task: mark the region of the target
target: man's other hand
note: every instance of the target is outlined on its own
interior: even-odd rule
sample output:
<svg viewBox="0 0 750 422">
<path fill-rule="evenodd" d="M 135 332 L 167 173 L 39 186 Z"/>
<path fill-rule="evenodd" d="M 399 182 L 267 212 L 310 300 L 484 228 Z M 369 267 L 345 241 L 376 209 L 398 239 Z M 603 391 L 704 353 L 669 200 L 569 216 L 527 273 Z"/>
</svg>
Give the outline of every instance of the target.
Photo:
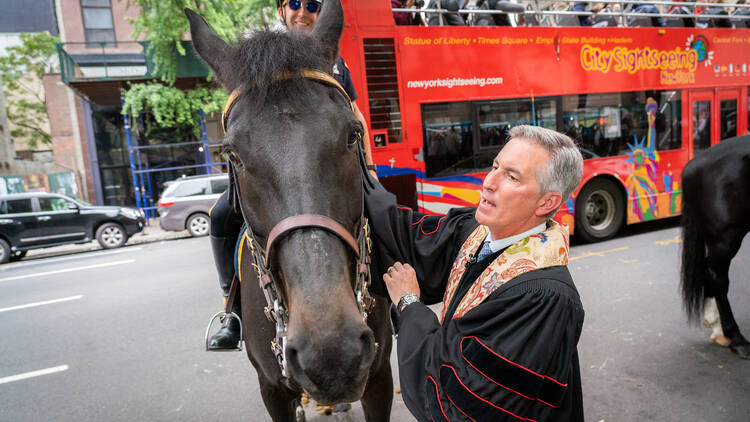
<svg viewBox="0 0 750 422">
<path fill-rule="evenodd" d="M 383 275 L 383 279 L 387 287 L 391 299 L 394 304 L 398 303 L 401 298 L 408 293 L 413 293 L 420 297 L 420 291 L 415 270 L 408 264 L 403 264 L 397 261 L 393 266 L 389 267 L 386 274 Z"/>
</svg>

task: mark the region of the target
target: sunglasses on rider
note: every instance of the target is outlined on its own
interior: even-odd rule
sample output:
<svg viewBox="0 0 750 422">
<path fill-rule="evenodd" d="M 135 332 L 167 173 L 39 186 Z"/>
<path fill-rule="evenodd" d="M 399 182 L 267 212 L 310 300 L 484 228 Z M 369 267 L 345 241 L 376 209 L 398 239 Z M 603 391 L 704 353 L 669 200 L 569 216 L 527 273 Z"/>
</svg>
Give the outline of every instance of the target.
<svg viewBox="0 0 750 422">
<path fill-rule="evenodd" d="M 321 2 L 317 1 L 308 1 L 292 0 L 286 3 L 292 11 L 297 11 L 302 7 L 302 3 L 304 3 L 306 9 L 309 13 L 314 14 L 319 12 L 321 8 Z"/>
</svg>

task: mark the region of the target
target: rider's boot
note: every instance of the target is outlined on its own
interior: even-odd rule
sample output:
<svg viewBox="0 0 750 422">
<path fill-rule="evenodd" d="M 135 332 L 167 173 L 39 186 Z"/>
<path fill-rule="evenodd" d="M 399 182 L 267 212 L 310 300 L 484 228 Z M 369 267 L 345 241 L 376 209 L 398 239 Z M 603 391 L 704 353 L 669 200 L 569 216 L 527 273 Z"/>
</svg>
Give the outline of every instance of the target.
<svg viewBox="0 0 750 422">
<path fill-rule="evenodd" d="M 219 275 L 220 285 L 226 301 L 228 297 L 232 280 L 235 274 L 235 270 L 233 261 L 236 242 L 236 238 L 231 238 L 210 236 L 211 245 L 214 257 L 214 261 Z M 221 329 L 213 336 L 209 339 L 208 346 L 208 350 L 220 350 L 235 349 L 240 341 L 240 321 L 232 317 L 225 317 Z M 238 305 L 238 292 L 232 310 L 240 316 L 240 308 Z"/>
</svg>

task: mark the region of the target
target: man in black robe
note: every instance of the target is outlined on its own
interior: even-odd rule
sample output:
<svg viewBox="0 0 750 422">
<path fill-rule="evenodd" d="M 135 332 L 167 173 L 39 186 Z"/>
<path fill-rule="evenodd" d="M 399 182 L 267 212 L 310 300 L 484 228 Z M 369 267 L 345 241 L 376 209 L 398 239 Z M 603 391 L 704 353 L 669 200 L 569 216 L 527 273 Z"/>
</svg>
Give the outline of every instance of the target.
<svg viewBox="0 0 750 422">
<path fill-rule="evenodd" d="M 398 304 L 398 358 L 402 395 L 409 410 L 419 421 L 584 421 L 577 345 L 585 314 L 567 266 L 569 245 L 567 229 L 550 220 L 582 178 L 582 155 L 569 137 L 547 129 L 522 125 L 510 131 L 510 140 L 496 158 L 484 182 L 479 207 L 454 209 L 444 217 L 428 216 L 397 206 L 393 197 L 375 182 L 366 187 L 366 206 L 373 230 L 373 271 L 381 272 L 392 301 Z M 441 320 L 426 306 L 443 300 L 443 312 Z M 384 286 L 374 284 L 375 291 Z"/>
</svg>

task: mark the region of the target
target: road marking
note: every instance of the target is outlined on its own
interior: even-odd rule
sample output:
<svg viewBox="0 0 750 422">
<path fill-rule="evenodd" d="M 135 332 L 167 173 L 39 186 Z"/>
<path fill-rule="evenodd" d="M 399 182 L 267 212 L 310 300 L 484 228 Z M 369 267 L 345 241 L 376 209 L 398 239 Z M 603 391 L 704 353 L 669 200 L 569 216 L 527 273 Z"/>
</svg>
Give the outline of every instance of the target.
<svg viewBox="0 0 750 422">
<path fill-rule="evenodd" d="M 677 235 L 673 238 L 668 240 L 662 241 L 655 241 L 655 244 L 663 246 L 668 245 L 674 243 L 682 243 L 683 241 L 681 235 Z"/>
<path fill-rule="evenodd" d="M 23 305 L 19 305 L 11 307 L 4 308 L 0 308 L 0 313 L 4 312 L 17 310 L 47 305 L 69 301 L 82 299 L 84 295 L 78 295 L 74 296 L 46 301 L 32 303 Z"/>
<path fill-rule="evenodd" d="M 21 262 L 6 264 L 0 267 L 0 271 L 6 271 L 14 268 L 27 267 L 25 266 L 44 264 L 89 258 L 92 258 L 130 252 L 134 252 L 143 249 L 142 247 L 129 247 L 112 251 L 102 251 L 98 253 L 87 254 L 83 253 L 77 253 L 76 256 L 72 256 L 56 258 L 40 258 Z M 90 251 L 94 253 L 98 251 Z"/>
<path fill-rule="evenodd" d="M 624 259 L 620 258 L 619 257 L 619 261 L 625 264 L 629 264 L 638 262 L 638 260 L 637 259 L 629 260 Z"/>
<path fill-rule="evenodd" d="M 55 367 L 34 371 L 25 373 L 11 376 L 0 378 L 0 384 L 3 384 L 22 380 L 51 374 L 65 371 L 69 369 L 68 365 L 63 365 Z"/>
<path fill-rule="evenodd" d="M 573 257 L 569 258 L 569 261 L 595 256 L 603 256 L 609 253 L 621 251 L 629 249 L 628 245 L 623 247 L 617 248 L 609 250 L 597 252 L 584 252 L 583 254 Z"/>
<path fill-rule="evenodd" d="M 72 268 L 38 273 L 4 278 L 0 278 L 0 283 L 8 281 L 24 279 L 49 275 L 54 275 L 58 274 L 85 270 L 105 267 L 118 265 L 129 264 L 136 261 L 132 259 L 130 260 L 126 260 L 94 265 L 79 267 Z"/>
</svg>

